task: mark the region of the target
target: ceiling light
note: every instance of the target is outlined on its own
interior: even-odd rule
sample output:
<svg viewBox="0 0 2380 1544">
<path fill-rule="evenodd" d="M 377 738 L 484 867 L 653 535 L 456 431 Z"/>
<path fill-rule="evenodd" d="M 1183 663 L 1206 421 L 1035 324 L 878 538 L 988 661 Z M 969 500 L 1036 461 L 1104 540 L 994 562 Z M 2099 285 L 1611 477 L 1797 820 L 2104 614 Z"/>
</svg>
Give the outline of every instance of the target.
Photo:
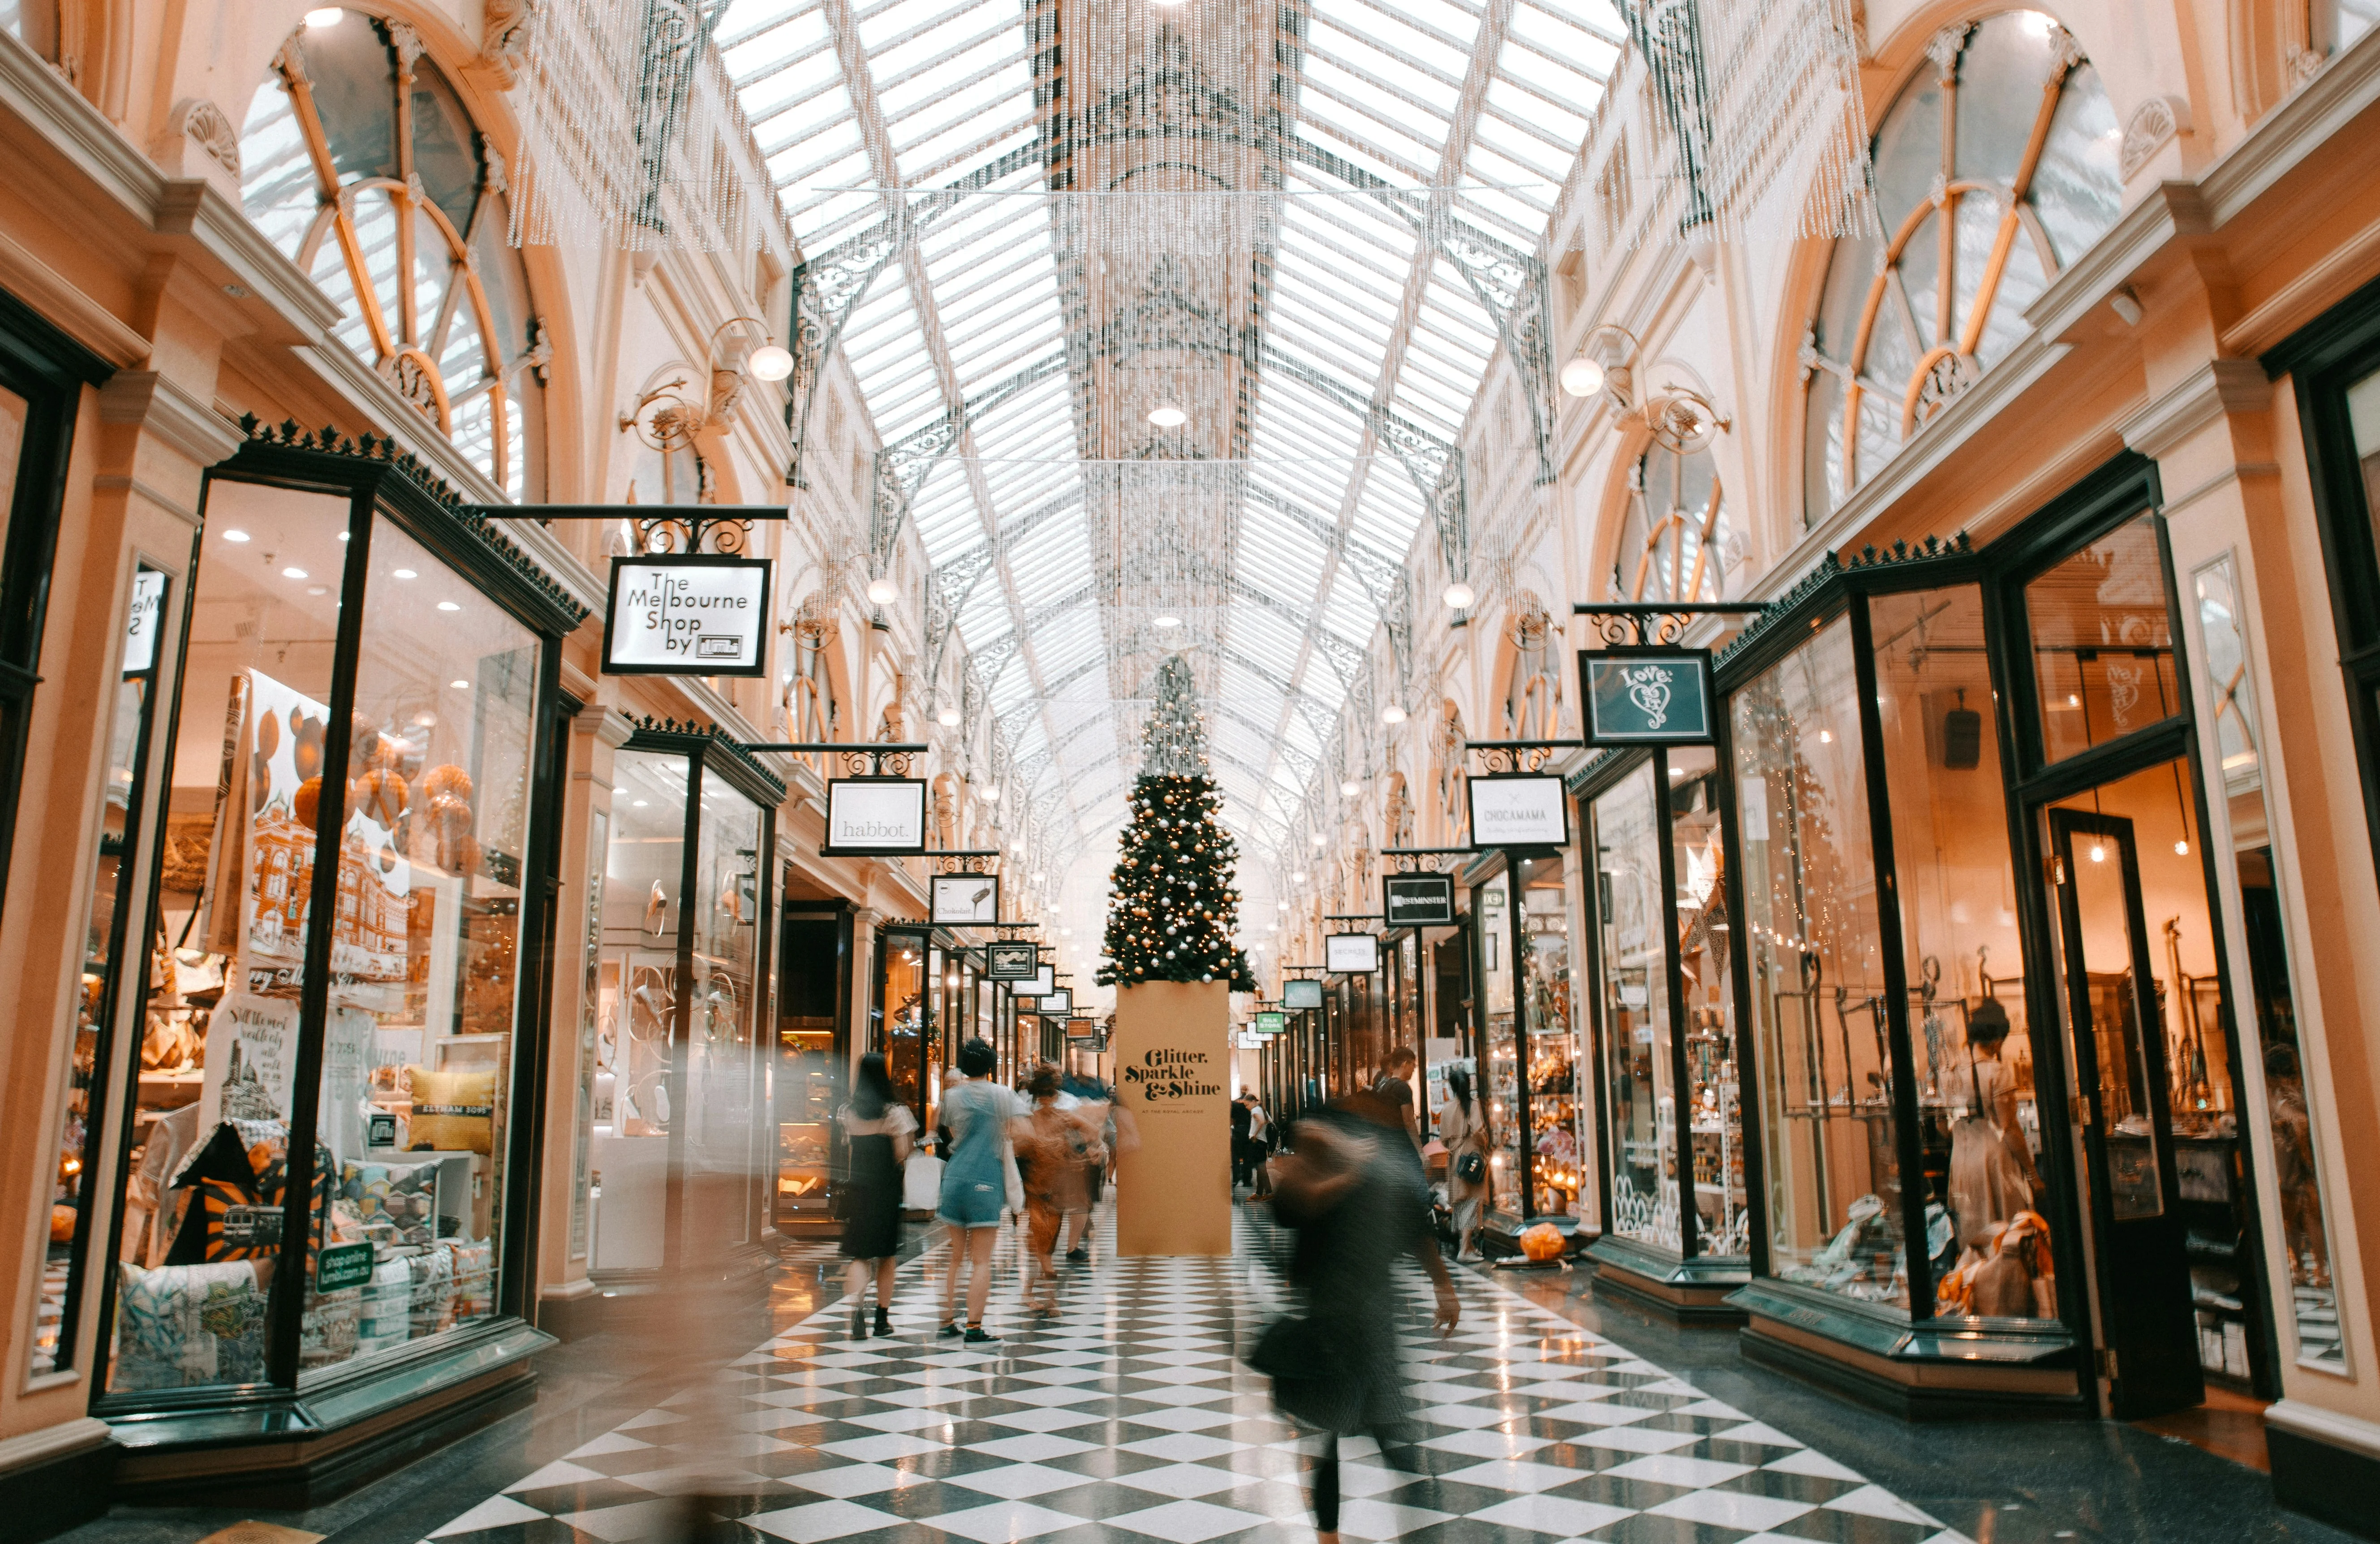
<svg viewBox="0 0 2380 1544">
<path fill-rule="evenodd" d="M 409 580 L 419 577 L 417 571 L 407 568 L 398 568 L 392 571 L 394 577 L 399 579 Z"/>
<path fill-rule="evenodd" d="M 1317 833 L 1310 837 L 1310 844 L 1318 849 L 1323 847 L 1326 844 L 1326 838 L 1323 834 Z"/>
<path fill-rule="evenodd" d="M 1153 619 L 1153 625 L 1159 628 L 1169 629 L 1181 626 L 1183 623 L 1182 618 L 1170 614 L 1160 614 Z"/>
<path fill-rule="evenodd" d="M 1455 610 L 1466 610 L 1475 603 L 1476 597 L 1473 589 L 1466 583 L 1458 580 L 1448 585 L 1442 592 L 1442 600 L 1447 606 Z"/>
<path fill-rule="evenodd" d="M 244 530 L 236 529 L 227 529 L 221 533 L 223 541 L 237 544 L 249 542 L 251 536 Z"/>
<path fill-rule="evenodd" d="M 459 612 L 462 608 L 458 603 L 451 601 L 443 601 L 437 603 L 437 609 L 443 612 L 453 613 Z"/>
<path fill-rule="evenodd" d="M 1160 402 L 1150 409 L 1148 415 L 1148 422 L 1160 428 L 1172 428 L 1185 423 L 1187 416 L 1184 410 L 1169 400 Z"/>
<path fill-rule="evenodd" d="M 1818 738 L 1821 744 L 1832 744 L 1833 738 L 1830 730 L 1821 729 Z"/>
<path fill-rule="evenodd" d="M 1305 883 L 1308 879 L 1308 874 L 1305 869 L 1293 870 L 1291 877 L 1293 883 Z"/>
<path fill-rule="evenodd" d="M 351 532 L 343 530 L 337 533 L 336 540 L 342 543 L 347 543 L 351 539 Z"/>
<path fill-rule="evenodd" d="M 637 799 L 632 801 L 632 808 L 645 808 L 649 806 L 649 801 L 644 799 Z"/>
<path fill-rule="evenodd" d="M 315 585 L 309 586 L 306 593 L 310 596 L 318 597 L 329 594 L 329 590 L 327 586 Z"/>
<path fill-rule="evenodd" d="M 962 715 L 957 708 L 953 706 L 944 706 L 937 712 L 937 722 L 944 726 L 955 726 L 960 723 Z"/>
<path fill-rule="evenodd" d="M 470 689 L 470 682 L 464 679 L 457 679 L 450 682 L 450 689 L 466 690 Z"/>
<path fill-rule="evenodd" d="M 2188 856 L 2190 848 L 2186 839 L 2176 840 L 2174 846 L 2175 855 L 2184 857 Z"/>
<path fill-rule="evenodd" d="M 2106 852 L 2102 845 L 2095 843 L 2089 850 L 2089 857 L 2094 863 L 2105 861 Z"/>
<path fill-rule="evenodd" d="M 793 373 L 794 360 L 789 351 L 782 346 L 770 342 L 752 351 L 747 360 L 749 371 L 756 378 L 765 382 L 783 381 Z"/>
<path fill-rule="evenodd" d="M 310 30 L 318 30 L 334 26 L 344 19 L 344 8 L 337 6 L 310 8 L 304 13 L 304 24 Z"/>
<path fill-rule="evenodd" d="M 1277 902 L 1277 910 L 1286 913 L 1290 908 L 1290 902 L 1284 898 Z"/>
<path fill-rule="evenodd" d="M 282 571 L 283 577 L 292 579 L 303 579 L 309 577 L 308 570 L 296 566 L 286 566 Z"/>
<path fill-rule="evenodd" d="M 869 582 L 866 590 L 868 601 L 880 607 L 891 603 L 899 596 L 897 588 L 888 577 L 878 577 Z"/>
<path fill-rule="evenodd" d="M 1559 378 L 1561 388 L 1568 395 L 1576 397 L 1594 396 L 1602 390 L 1606 380 L 1605 367 L 1597 360 L 1583 356 L 1570 360 L 1561 369 Z"/>
<path fill-rule="evenodd" d="M 1344 797 L 1353 798 L 1359 796 L 1362 791 L 1361 784 L 1351 779 L 1342 781 L 1340 790 Z"/>
<path fill-rule="evenodd" d="M 1380 714 L 1381 722 L 1391 725 L 1404 722 L 1407 716 L 1405 711 L 1399 704 L 1391 703 L 1383 708 Z"/>
<path fill-rule="evenodd" d="M 1030 876 L 1030 883 L 1038 886 L 1044 882 L 1045 876 L 1042 872 L 1037 871 Z"/>
</svg>

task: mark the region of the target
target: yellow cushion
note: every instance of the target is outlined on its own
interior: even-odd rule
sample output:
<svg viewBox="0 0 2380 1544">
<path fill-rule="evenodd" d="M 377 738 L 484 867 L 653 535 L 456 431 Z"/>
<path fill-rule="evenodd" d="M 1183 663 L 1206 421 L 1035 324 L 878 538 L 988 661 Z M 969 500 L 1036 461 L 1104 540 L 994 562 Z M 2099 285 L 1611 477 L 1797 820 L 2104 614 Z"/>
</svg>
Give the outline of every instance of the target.
<svg viewBox="0 0 2380 1544">
<path fill-rule="evenodd" d="M 495 1075 L 493 1071 L 434 1071 L 417 1065 L 408 1068 L 411 1088 L 410 1145 L 413 1150 L 471 1151 L 492 1155 Z"/>
</svg>

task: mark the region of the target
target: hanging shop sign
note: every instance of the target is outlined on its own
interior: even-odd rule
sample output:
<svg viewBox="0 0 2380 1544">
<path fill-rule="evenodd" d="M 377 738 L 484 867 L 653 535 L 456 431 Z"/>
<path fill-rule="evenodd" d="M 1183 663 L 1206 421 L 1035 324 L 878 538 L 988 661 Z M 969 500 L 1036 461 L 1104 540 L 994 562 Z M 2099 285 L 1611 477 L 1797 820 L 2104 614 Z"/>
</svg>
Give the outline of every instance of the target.
<svg viewBox="0 0 2380 1544">
<path fill-rule="evenodd" d="M 930 877 L 929 920 L 933 925 L 958 927 L 994 926 L 998 920 L 1000 892 L 997 875 L 967 873 Z"/>
<path fill-rule="evenodd" d="M 1378 936 L 1368 933 L 1336 933 L 1325 937 L 1325 969 L 1333 974 L 1369 974 L 1378 972 L 1380 967 Z"/>
<path fill-rule="evenodd" d="M 1067 1020 L 1065 1027 L 1065 1036 L 1069 1040 L 1092 1041 L 1098 1039 L 1098 1020 L 1087 1017 L 1074 1017 Z"/>
<path fill-rule="evenodd" d="M 890 777 L 856 777 L 828 781 L 825 839 L 820 847 L 821 856 L 883 856 L 921 854 L 925 851 L 927 784 L 924 780 Z"/>
<path fill-rule="evenodd" d="M 1564 847 L 1570 843 L 1569 801 L 1562 777 L 1548 773 L 1473 776 L 1466 781 L 1469 801 L 1470 829 L 1475 849 L 1508 848 Z"/>
<path fill-rule="evenodd" d="M 1710 744 L 1714 738 L 1710 656 L 1708 650 L 1623 649 L 1609 650 L 1580 650 L 1579 657 L 1587 746 L 1671 745 Z"/>
<path fill-rule="evenodd" d="M 1038 998 L 1048 996 L 1055 991 L 1054 964 L 1043 963 L 1038 966 L 1034 975 L 1024 979 L 1016 990 L 1019 996 Z"/>
<path fill-rule="evenodd" d="M 990 942 L 987 947 L 987 966 L 984 976 L 990 980 L 1006 982 L 1026 982 L 1034 980 L 1039 968 L 1038 946 L 1030 942 L 1006 941 Z"/>
<path fill-rule="evenodd" d="M 148 672 L 155 664 L 158 632 L 168 576 L 160 571 L 140 566 L 134 577 L 132 602 L 126 630 L 122 675 L 128 677 Z"/>
<path fill-rule="evenodd" d="M 1038 1003 L 1038 1011 L 1044 1017 L 1069 1017 L 1074 1010 L 1071 989 L 1057 989 L 1041 996 Z"/>
<path fill-rule="evenodd" d="M 1269 1038 L 1284 1033 L 1286 1026 L 1286 1015 L 1282 1012 L 1267 1010 L 1255 1013 L 1252 1023 L 1253 1032 L 1260 1037 Z"/>
<path fill-rule="evenodd" d="M 1291 1012 L 1322 1008 L 1323 1001 L 1323 983 L 1318 979 L 1295 979 L 1284 981 L 1282 999 L 1284 1009 Z"/>
<path fill-rule="evenodd" d="M 603 673 L 613 675 L 652 675 L 758 676 L 764 674 L 771 565 L 768 560 L 692 553 L 613 558 L 603 639 Z"/>
<path fill-rule="evenodd" d="M 1452 925 L 1457 921 L 1453 877 L 1446 874 L 1402 874 L 1383 878 L 1383 918 L 1390 928 Z"/>
</svg>

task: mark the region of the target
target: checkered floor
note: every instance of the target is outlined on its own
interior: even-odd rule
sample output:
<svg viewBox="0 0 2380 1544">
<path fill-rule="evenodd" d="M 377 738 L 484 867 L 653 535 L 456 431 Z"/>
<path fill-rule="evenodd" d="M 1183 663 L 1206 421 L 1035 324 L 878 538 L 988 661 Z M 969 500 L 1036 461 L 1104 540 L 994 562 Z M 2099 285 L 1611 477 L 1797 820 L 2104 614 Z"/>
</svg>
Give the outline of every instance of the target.
<svg viewBox="0 0 2380 1544">
<path fill-rule="evenodd" d="M 1057 1320 L 1035 1321 L 1017 1310 L 1013 1230 L 1003 1230 L 989 1348 L 937 1339 L 941 1247 L 903 1269 L 892 1340 L 849 1341 L 846 1311 L 824 1307 L 725 1369 L 475 1504 L 431 1535 L 441 1544 L 623 1544 L 680 1533 L 688 1494 L 717 1517 L 740 1517 L 746 1544 L 978 1541 L 1303 1544 L 1313 1537 L 1306 1483 L 1316 1443 L 1273 1412 L 1266 1382 L 1238 1359 L 1281 1304 L 1257 1221 L 1240 1220 L 1240 1254 L 1231 1260 L 1126 1259 L 1075 1269 Z M 1473 1544 L 1596 1540 L 1644 1544 L 1968 1544 L 1961 1536 L 1836 1462 L 1485 1278 L 1464 1273 L 1461 1329 L 1443 1341 L 1422 1330 L 1410 1343 L 1422 1473 L 1393 1467 L 1366 1438 L 1342 1442 L 1343 1536 Z M 1429 1300 L 1417 1273 L 1412 1291 L 1418 1318 Z"/>
</svg>

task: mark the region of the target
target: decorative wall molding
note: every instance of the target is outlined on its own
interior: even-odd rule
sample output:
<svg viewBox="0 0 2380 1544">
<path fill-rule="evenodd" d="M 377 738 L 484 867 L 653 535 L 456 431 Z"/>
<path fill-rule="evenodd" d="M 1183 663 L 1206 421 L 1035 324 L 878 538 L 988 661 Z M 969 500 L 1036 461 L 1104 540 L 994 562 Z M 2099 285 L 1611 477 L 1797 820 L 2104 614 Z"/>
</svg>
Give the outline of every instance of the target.
<svg viewBox="0 0 2380 1544">
<path fill-rule="evenodd" d="M 182 98 L 172 109 L 167 121 L 169 135 L 188 140 L 209 155 L 236 181 L 243 174 L 237 129 L 222 108 L 209 98 Z"/>
<path fill-rule="evenodd" d="M 2251 359 L 2216 359 L 2150 402 L 2122 424 L 2120 432 L 2127 446 L 2146 456 L 2160 459 L 2223 414 L 2260 412 L 2269 406 L 2273 387 L 2262 366 Z"/>
<path fill-rule="evenodd" d="M 244 439 L 238 427 L 161 372 L 153 371 L 128 371 L 116 373 L 100 392 L 100 414 L 103 422 L 135 425 L 203 468 L 229 457 Z"/>
<path fill-rule="evenodd" d="M 2170 96 L 2151 96 L 2141 103 L 2134 110 L 2124 130 L 2119 152 L 2119 177 L 2129 183 L 2168 142 L 2190 131 L 2188 106 L 2180 99 Z"/>
</svg>

